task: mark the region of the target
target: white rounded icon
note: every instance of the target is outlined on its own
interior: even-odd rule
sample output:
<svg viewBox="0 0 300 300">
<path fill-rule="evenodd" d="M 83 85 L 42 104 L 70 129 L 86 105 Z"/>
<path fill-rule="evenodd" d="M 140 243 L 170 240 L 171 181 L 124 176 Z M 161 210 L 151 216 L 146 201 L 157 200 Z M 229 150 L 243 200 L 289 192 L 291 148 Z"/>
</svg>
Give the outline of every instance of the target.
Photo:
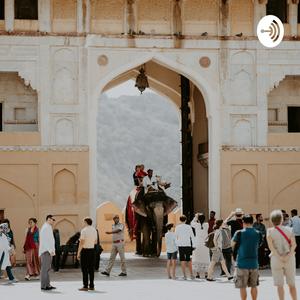
<svg viewBox="0 0 300 300">
<path fill-rule="evenodd" d="M 283 24 L 279 18 L 275 16 L 271 15 L 266 15 L 268 16 L 263 17 L 258 24 L 257 29 L 257 35 L 259 40 L 265 47 L 272 48 L 278 46 L 282 40 L 284 35 L 284 28 Z"/>
</svg>

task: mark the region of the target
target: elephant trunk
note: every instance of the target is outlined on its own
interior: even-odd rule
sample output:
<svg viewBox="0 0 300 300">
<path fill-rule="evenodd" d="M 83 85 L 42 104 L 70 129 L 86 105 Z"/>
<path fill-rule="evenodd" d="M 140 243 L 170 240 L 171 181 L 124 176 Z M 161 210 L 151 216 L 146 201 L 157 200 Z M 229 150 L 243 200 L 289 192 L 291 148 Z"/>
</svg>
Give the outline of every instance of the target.
<svg viewBox="0 0 300 300">
<path fill-rule="evenodd" d="M 158 202 L 154 209 L 155 222 L 156 230 L 156 254 L 159 258 L 161 252 L 162 240 L 163 229 L 164 211 L 163 203 L 161 203 L 161 206 Z"/>
</svg>

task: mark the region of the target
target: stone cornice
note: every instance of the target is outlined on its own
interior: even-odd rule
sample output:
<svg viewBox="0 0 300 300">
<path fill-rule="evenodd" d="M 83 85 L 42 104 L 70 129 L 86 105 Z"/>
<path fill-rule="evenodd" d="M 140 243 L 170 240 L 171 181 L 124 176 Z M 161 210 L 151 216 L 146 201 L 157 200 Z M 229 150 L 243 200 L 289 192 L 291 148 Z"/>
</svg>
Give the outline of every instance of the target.
<svg viewBox="0 0 300 300">
<path fill-rule="evenodd" d="M 221 148 L 222 151 L 239 152 L 300 152 L 300 146 L 255 146 L 229 146 L 223 145 Z"/>
<path fill-rule="evenodd" d="M 76 146 L 71 146 L 73 145 L 69 146 L 0 146 L 0 152 L 87 152 L 89 151 L 89 147 L 84 145 Z"/>
</svg>

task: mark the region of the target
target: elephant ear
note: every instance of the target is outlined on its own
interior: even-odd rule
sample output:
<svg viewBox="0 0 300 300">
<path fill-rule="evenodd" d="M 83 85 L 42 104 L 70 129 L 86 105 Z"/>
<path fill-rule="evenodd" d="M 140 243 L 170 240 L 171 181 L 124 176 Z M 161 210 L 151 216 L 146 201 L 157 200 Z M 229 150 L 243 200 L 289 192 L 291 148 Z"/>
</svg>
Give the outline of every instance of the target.
<svg viewBox="0 0 300 300">
<path fill-rule="evenodd" d="M 133 206 L 136 213 L 144 217 L 147 217 L 146 207 L 145 206 L 144 201 L 143 201 L 141 192 L 138 192 L 135 197 L 135 199 L 131 206 Z"/>
<path fill-rule="evenodd" d="M 174 208 L 178 206 L 178 202 L 173 199 L 167 196 L 164 202 L 164 215 L 168 215 L 171 211 L 173 211 Z"/>
</svg>

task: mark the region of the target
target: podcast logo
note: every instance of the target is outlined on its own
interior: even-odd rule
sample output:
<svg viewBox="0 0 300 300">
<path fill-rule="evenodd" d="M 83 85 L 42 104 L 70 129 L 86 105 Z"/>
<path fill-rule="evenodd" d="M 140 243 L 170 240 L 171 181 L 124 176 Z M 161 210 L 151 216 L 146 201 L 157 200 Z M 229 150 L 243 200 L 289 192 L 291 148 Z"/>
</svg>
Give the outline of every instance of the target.
<svg viewBox="0 0 300 300">
<path fill-rule="evenodd" d="M 281 21 L 278 17 L 272 15 L 268 15 L 264 17 L 263 17 L 258 24 L 257 29 L 257 35 L 259 40 L 265 47 L 272 48 L 278 46 L 282 40 L 284 35 L 284 27 Z"/>
</svg>

